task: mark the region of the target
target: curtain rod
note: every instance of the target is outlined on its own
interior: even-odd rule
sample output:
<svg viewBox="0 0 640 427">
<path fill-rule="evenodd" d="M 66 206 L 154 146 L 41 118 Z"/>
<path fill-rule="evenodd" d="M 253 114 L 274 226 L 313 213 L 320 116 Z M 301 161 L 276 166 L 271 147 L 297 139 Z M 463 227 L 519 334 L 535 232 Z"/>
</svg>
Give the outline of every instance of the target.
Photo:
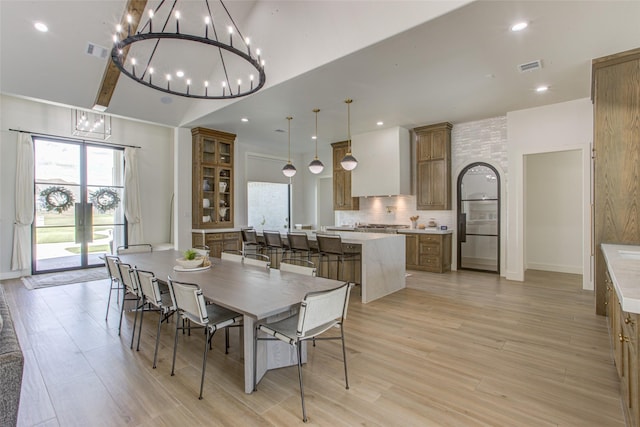
<svg viewBox="0 0 640 427">
<path fill-rule="evenodd" d="M 121 144 L 103 141 L 99 141 L 89 140 L 78 138 L 43 133 L 37 132 L 25 131 L 27 130 L 11 129 L 11 128 L 7 130 L 22 133 L 27 133 L 38 136 L 55 138 L 64 139 L 82 142 L 88 143 L 92 143 L 100 145 L 110 145 L 120 147 L 141 148 L 143 147 L 133 145 Z"/>
</svg>

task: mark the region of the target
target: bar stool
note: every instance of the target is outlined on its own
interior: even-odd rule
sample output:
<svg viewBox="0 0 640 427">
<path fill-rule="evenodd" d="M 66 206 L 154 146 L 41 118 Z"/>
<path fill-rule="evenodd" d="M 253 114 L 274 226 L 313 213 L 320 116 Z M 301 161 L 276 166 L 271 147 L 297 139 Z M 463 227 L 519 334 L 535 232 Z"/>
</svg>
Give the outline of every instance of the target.
<svg viewBox="0 0 640 427">
<path fill-rule="evenodd" d="M 341 236 L 337 235 L 329 235 L 317 234 L 316 237 L 318 245 L 319 261 L 322 262 L 323 258 L 327 256 L 327 262 L 332 262 L 331 256 L 335 257 L 335 261 L 338 262 L 337 269 L 337 280 L 340 280 L 340 265 L 343 265 L 344 261 L 357 261 L 359 254 L 357 253 L 345 253 L 342 246 Z M 355 283 L 355 268 L 354 270 L 353 277 L 350 283 Z"/>
<path fill-rule="evenodd" d="M 284 255 L 289 248 L 283 242 L 281 235 L 279 231 L 267 231 L 263 230 L 263 236 L 265 240 L 265 246 L 268 252 L 270 260 L 275 252 L 275 262 L 271 261 L 271 265 L 275 268 L 278 268 L 278 255 Z"/>
<path fill-rule="evenodd" d="M 265 246 L 260 242 L 258 240 L 256 231 L 252 228 L 242 228 L 241 232 L 243 243 L 242 252 L 243 256 L 246 255 L 247 248 L 252 248 L 255 254 L 260 253 Z"/>
<path fill-rule="evenodd" d="M 311 249 L 309 244 L 308 237 L 306 233 L 296 232 L 292 233 L 288 231 L 287 236 L 289 250 L 294 254 L 306 253 L 307 260 L 310 260 L 311 254 Z"/>
</svg>

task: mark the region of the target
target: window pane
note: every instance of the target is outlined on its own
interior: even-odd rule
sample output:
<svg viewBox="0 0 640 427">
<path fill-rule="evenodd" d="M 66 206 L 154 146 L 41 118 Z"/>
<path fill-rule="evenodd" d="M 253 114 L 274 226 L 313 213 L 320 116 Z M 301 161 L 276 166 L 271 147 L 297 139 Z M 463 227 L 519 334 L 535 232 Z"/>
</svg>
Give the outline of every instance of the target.
<svg viewBox="0 0 640 427">
<path fill-rule="evenodd" d="M 290 212 L 289 184 L 270 183 L 262 182 L 248 182 L 248 225 L 255 227 L 256 229 L 277 230 L 288 230 L 289 226 L 289 210 Z"/>
</svg>

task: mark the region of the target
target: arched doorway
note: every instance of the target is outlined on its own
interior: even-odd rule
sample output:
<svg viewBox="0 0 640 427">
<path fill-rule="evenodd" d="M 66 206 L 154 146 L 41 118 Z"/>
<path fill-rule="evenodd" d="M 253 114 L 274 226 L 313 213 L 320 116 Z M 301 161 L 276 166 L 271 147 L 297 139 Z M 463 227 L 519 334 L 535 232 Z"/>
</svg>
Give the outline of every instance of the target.
<svg viewBox="0 0 640 427">
<path fill-rule="evenodd" d="M 458 238 L 457 251 L 457 269 L 463 269 L 500 273 L 500 177 L 496 169 L 488 163 L 476 162 L 465 167 L 458 176 L 457 185 Z"/>
</svg>

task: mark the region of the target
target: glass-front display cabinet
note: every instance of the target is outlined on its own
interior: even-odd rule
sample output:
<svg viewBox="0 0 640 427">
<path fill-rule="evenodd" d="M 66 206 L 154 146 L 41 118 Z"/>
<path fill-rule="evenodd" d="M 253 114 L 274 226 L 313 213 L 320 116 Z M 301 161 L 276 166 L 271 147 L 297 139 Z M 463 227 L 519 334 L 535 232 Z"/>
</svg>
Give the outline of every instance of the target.
<svg viewBox="0 0 640 427">
<path fill-rule="evenodd" d="M 203 128 L 193 128 L 192 132 L 193 150 L 193 164 L 192 225 L 194 229 L 221 228 L 230 228 L 234 227 L 233 214 L 233 160 L 235 134 Z"/>
</svg>

